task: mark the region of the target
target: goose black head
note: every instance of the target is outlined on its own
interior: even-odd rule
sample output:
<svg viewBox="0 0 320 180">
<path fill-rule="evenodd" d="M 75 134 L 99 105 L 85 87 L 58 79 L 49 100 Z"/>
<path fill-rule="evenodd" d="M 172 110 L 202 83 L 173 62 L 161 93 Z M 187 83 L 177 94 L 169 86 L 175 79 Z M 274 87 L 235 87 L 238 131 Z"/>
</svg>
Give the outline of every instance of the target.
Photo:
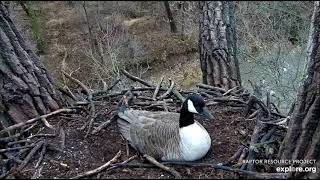
<svg viewBox="0 0 320 180">
<path fill-rule="evenodd" d="M 182 127 L 190 125 L 194 123 L 194 120 L 193 115 L 196 114 L 200 115 L 211 120 L 215 119 L 214 118 L 205 105 L 205 103 L 203 99 L 200 95 L 196 94 L 191 94 L 193 95 L 188 96 L 186 100 L 184 102 L 181 109 L 180 116 L 180 127 Z"/>
<path fill-rule="evenodd" d="M 204 99 L 199 95 L 195 94 L 193 94 L 189 96 L 184 103 L 186 103 L 187 110 L 191 113 L 196 114 L 198 114 L 205 117 L 209 119 L 213 119 L 213 116 L 205 105 Z"/>
</svg>

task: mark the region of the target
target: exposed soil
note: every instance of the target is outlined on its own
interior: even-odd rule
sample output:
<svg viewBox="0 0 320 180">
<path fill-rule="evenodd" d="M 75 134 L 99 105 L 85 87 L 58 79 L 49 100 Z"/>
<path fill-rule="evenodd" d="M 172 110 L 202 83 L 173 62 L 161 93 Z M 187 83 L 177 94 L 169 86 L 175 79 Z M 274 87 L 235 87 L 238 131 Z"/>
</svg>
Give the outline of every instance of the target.
<svg viewBox="0 0 320 180">
<path fill-rule="evenodd" d="M 66 139 L 64 153 L 52 152 L 46 154 L 42 165 L 43 167 L 39 178 L 70 178 L 80 173 L 94 169 L 102 165 L 114 157 L 120 149 L 123 153 L 117 162 L 121 162 L 127 159 L 125 142 L 120 135 L 115 120 L 109 126 L 94 135 L 90 135 L 85 139 L 86 130 L 77 130 L 88 120 L 84 114 L 72 117 L 62 116 L 58 118 L 50 118 L 49 122 L 57 127 L 59 122 L 65 131 Z M 251 122 L 245 121 L 241 114 L 244 109 L 235 109 L 231 107 L 220 104 L 221 105 L 210 106 L 209 108 L 216 118 L 214 122 L 200 119 L 196 117 L 197 120 L 202 123 L 209 133 L 214 141 L 211 149 L 205 157 L 197 162 L 204 162 L 216 164 L 225 162 L 236 152 L 242 137 L 237 131 L 241 129 L 250 132 Z M 158 168 L 121 168 L 109 171 L 104 171 L 89 178 L 141 178 L 145 179 L 150 178 L 174 178 L 171 174 Z M 175 168 L 185 178 L 236 178 L 235 174 L 221 170 L 217 170 L 210 168 L 199 168 L 179 166 L 170 166 Z M 94 127 L 107 120 L 112 116 L 111 109 L 117 101 L 109 100 L 97 105 L 97 116 Z M 34 167 L 38 160 L 39 154 L 24 170 L 22 173 L 26 178 L 31 178 L 36 170 Z M 47 139 L 58 146 L 60 146 L 61 137 Z M 136 151 L 130 147 L 130 156 L 135 155 Z M 131 162 L 141 163 L 145 161 L 139 158 Z"/>
</svg>

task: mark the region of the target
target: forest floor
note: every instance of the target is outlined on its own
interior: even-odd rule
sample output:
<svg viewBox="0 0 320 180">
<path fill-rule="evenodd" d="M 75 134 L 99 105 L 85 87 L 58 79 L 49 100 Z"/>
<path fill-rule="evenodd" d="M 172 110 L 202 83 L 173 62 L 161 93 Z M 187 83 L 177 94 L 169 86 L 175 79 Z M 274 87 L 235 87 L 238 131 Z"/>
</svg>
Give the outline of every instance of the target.
<svg viewBox="0 0 320 180">
<path fill-rule="evenodd" d="M 54 152 L 46 153 L 42 165 L 35 169 L 35 165 L 37 162 L 37 157 L 21 172 L 20 176 L 26 178 L 31 178 L 38 171 L 37 178 L 70 178 L 87 171 L 92 170 L 111 160 L 120 149 L 123 153 L 117 162 L 121 162 L 129 158 L 126 154 L 126 145 L 119 132 L 115 121 L 105 128 L 96 134 L 85 137 L 86 130 L 78 130 L 88 119 L 84 114 L 72 117 L 64 116 L 60 116 L 57 118 L 49 118 L 48 121 L 55 127 L 62 127 L 65 132 L 65 147 L 63 152 Z M 209 110 L 214 114 L 215 118 L 213 122 L 196 118 L 208 131 L 213 141 L 211 149 L 205 157 L 197 162 L 202 162 L 215 164 L 224 163 L 236 152 L 243 138 L 238 131 L 242 129 L 250 134 L 254 126 L 254 122 L 250 121 L 245 121 L 242 115 L 243 110 L 221 104 L 217 105 L 209 106 Z M 108 171 L 106 170 L 89 178 L 133 178 L 137 179 L 144 178 L 150 178 L 154 179 L 163 178 L 174 178 L 171 174 L 156 167 L 150 168 L 134 168 L 126 167 Z M 169 165 L 182 174 L 182 178 L 190 178 L 194 179 L 205 178 L 235 178 L 239 175 L 226 171 L 218 170 L 208 167 L 190 167 L 178 165 Z M 97 117 L 94 126 L 108 120 L 111 116 L 110 111 L 116 101 L 111 100 L 99 103 L 97 107 Z M 61 142 L 61 137 L 48 138 L 47 141 L 60 146 Z M 136 151 L 130 147 L 130 156 L 136 155 Z M 144 163 L 142 159 L 138 158 L 129 163 L 139 162 Z M 50 129 L 47 128 L 43 133 L 49 133 Z"/>
</svg>

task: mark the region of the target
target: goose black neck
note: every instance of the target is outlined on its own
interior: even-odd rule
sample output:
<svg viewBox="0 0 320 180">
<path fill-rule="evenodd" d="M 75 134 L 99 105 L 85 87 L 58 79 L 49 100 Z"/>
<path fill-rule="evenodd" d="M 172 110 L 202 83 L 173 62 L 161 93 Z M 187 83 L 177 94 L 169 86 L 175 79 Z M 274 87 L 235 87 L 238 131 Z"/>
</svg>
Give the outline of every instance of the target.
<svg viewBox="0 0 320 180">
<path fill-rule="evenodd" d="M 193 113 L 189 112 L 187 108 L 187 105 L 185 104 L 184 103 L 181 109 L 179 122 L 179 126 L 180 128 L 188 126 L 193 124 L 194 122 L 194 117 Z"/>
</svg>

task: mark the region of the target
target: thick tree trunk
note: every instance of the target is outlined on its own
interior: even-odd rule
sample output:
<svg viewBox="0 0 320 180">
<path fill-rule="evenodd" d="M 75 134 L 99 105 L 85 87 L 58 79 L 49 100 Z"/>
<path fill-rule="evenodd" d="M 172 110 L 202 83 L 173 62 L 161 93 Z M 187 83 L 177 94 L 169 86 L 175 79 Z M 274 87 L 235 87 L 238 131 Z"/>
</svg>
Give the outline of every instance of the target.
<svg viewBox="0 0 320 180">
<path fill-rule="evenodd" d="M 293 159 L 320 160 L 320 45 L 320 36 L 320 13 L 319 2 L 315 2 L 314 11 L 311 24 L 308 53 L 308 66 L 305 80 L 297 99 L 297 104 L 294 110 L 287 134 L 280 149 L 279 156 L 282 159 Z M 306 176 L 304 177 L 320 177 L 320 171 L 319 162 L 316 164 L 306 166 L 318 166 L 317 173 L 293 173 L 292 175 L 296 177 Z"/>
<path fill-rule="evenodd" d="M 234 2 L 218 1 L 200 1 L 200 11 L 202 12 L 200 17 L 199 42 L 200 56 L 200 60 L 203 77 L 203 83 L 228 89 L 241 85 L 241 81 L 238 62 L 236 55 L 236 39 L 234 17 Z"/>
<path fill-rule="evenodd" d="M 0 2 L 0 125 L 6 126 L 21 122 L 39 115 L 44 114 L 57 109 L 62 105 L 62 98 L 60 94 L 57 90 L 52 80 L 48 74 L 45 68 L 41 63 L 38 57 L 27 45 L 10 18 L 6 8 L 2 2 Z"/>
<path fill-rule="evenodd" d="M 169 3 L 168 1 L 164 1 L 164 4 L 168 18 L 169 19 L 170 27 L 172 33 L 177 33 L 177 27 L 172 14 Z"/>
</svg>

